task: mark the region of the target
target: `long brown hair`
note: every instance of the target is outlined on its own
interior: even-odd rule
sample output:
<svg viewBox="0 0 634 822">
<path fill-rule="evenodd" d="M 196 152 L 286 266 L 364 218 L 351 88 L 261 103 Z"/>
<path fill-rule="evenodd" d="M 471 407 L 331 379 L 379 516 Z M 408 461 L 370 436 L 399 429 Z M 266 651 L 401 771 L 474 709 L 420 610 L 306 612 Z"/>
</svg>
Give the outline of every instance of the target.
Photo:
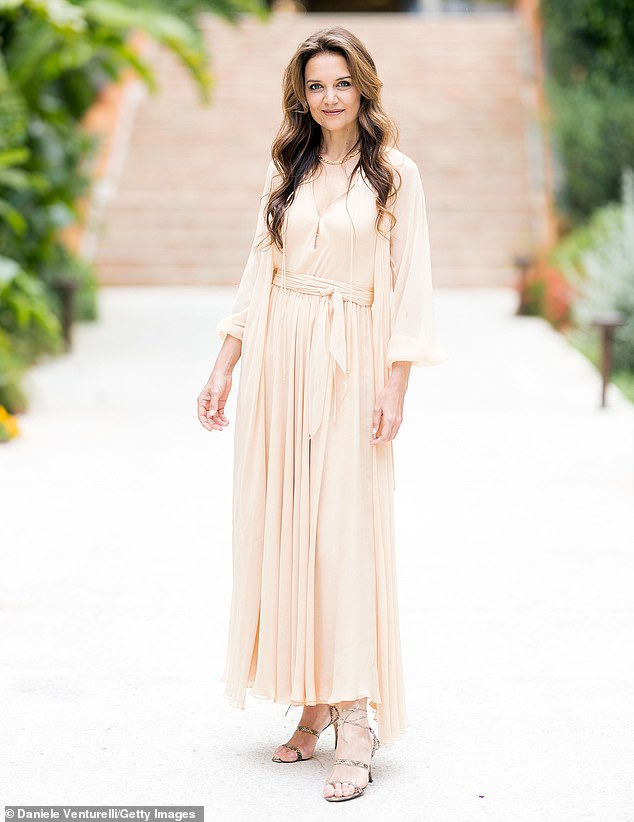
<svg viewBox="0 0 634 822">
<path fill-rule="evenodd" d="M 284 72 L 282 97 L 284 118 L 272 147 L 272 158 L 282 179 L 278 186 L 271 191 L 266 209 L 266 221 L 270 237 L 280 249 L 282 245 L 281 229 L 286 208 L 291 204 L 297 188 L 305 177 L 318 168 L 321 127 L 311 116 L 305 92 L 305 67 L 309 59 L 319 53 L 337 53 L 345 58 L 353 82 L 360 94 L 360 106 L 358 116 L 360 154 L 351 176 L 360 168 L 376 193 L 377 214 L 376 229 L 380 232 L 382 219 L 386 214 L 393 227 L 395 219 L 388 209 L 388 202 L 395 192 L 394 175 L 399 173 L 388 163 L 385 150 L 396 145 L 398 131 L 395 123 L 383 110 L 380 98 L 382 86 L 373 60 L 363 43 L 351 32 L 341 26 L 331 26 L 316 32 L 300 44 Z"/>
</svg>

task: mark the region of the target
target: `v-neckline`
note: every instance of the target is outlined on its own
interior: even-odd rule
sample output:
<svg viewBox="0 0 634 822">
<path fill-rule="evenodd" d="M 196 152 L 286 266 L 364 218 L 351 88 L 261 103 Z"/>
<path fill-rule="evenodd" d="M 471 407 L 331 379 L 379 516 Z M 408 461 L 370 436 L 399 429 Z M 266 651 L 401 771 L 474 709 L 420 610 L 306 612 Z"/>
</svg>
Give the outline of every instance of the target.
<svg viewBox="0 0 634 822">
<path fill-rule="evenodd" d="M 349 188 L 333 199 L 322 213 L 320 213 L 318 208 L 314 190 L 314 183 L 315 177 L 311 175 L 310 187 L 313 205 L 318 219 L 320 222 L 324 217 L 335 204 L 339 200 L 352 190 L 352 189 L 356 184 L 359 173 L 358 168 L 352 175 L 352 182 Z"/>
</svg>

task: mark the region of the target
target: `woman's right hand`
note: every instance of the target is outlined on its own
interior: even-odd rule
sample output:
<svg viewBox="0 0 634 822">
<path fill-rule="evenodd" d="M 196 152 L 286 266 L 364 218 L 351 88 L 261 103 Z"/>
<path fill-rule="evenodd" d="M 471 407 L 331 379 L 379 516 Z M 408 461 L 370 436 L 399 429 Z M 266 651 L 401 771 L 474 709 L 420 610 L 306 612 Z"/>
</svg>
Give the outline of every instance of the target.
<svg viewBox="0 0 634 822">
<path fill-rule="evenodd" d="M 232 372 L 213 372 L 197 399 L 198 417 L 202 425 L 208 430 L 223 430 L 229 422 L 224 413 L 226 403 L 232 384 Z"/>
</svg>

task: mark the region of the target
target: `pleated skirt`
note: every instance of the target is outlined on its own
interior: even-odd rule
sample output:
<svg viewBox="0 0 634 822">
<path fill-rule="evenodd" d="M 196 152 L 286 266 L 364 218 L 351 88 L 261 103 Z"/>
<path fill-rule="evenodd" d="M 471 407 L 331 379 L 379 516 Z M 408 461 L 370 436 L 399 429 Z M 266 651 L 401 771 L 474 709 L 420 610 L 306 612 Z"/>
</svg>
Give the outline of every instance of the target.
<svg viewBox="0 0 634 822">
<path fill-rule="evenodd" d="M 388 447 L 370 445 L 375 390 L 371 306 L 346 299 L 342 302 L 347 373 L 335 362 L 329 349 L 333 323 L 333 295 L 278 287 L 274 279 L 270 295 L 260 388 L 263 394 L 265 445 L 265 515 L 258 625 L 253 646 L 240 649 L 251 660 L 247 684 L 253 696 L 291 705 L 332 703 L 366 697 L 375 710 L 380 738 L 384 718 L 384 744 L 390 744 L 407 726 L 402 680 L 393 542 L 383 540 L 376 522 L 392 522 L 392 499 L 377 498 L 372 449 Z M 230 651 L 236 652 L 240 637 L 229 635 Z M 384 571 L 389 580 L 377 580 Z M 323 413 L 315 420 L 315 407 Z"/>
</svg>

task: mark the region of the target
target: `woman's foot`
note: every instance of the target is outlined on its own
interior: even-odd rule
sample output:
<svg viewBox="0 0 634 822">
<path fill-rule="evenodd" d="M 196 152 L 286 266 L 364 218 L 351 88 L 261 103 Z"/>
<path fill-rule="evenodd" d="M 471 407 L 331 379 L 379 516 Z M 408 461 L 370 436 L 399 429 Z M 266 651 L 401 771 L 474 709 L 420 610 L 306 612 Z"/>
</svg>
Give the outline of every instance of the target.
<svg viewBox="0 0 634 822">
<path fill-rule="evenodd" d="M 286 762 L 294 762 L 299 759 L 298 752 L 288 747 L 291 745 L 298 747 L 304 760 L 312 757 L 319 737 L 305 731 L 296 730 L 286 744 L 281 745 L 274 751 L 274 756 Z M 331 722 L 331 712 L 328 704 L 320 704 L 316 705 L 305 705 L 298 725 L 302 725 L 321 733 Z"/>
<path fill-rule="evenodd" d="M 340 718 L 337 722 L 338 730 L 338 741 L 336 749 L 336 758 L 359 761 L 370 764 L 374 745 L 374 738 L 369 728 L 367 709 L 367 697 L 362 700 L 341 703 L 336 706 L 339 711 Z M 369 770 L 357 765 L 337 764 L 333 767 L 323 790 L 323 797 L 328 798 L 334 796 L 350 796 L 356 792 L 354 786 L 364 788 L 369 782 Z"/>
</svg>

